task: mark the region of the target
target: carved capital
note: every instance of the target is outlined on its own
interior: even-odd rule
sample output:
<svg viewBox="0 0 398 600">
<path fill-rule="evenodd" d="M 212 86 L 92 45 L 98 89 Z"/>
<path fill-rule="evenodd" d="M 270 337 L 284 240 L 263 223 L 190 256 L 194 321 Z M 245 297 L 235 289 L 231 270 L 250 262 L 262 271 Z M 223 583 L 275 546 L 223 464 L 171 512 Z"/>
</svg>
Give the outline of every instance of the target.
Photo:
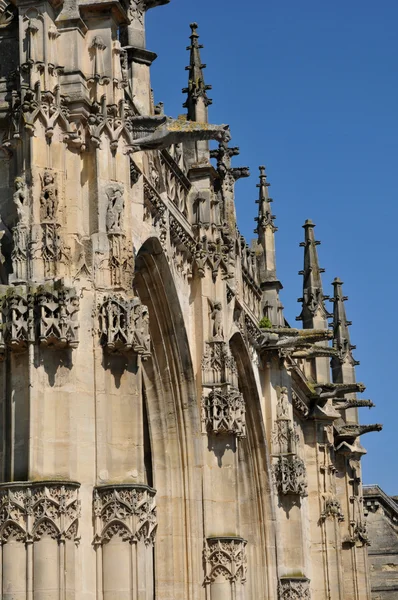
<svg viewBox="0 0 398 600">
<path fill-rule="evenodd" d="M 0 485 L 0 543 L 6 543 L 10 540 L 25 542 L 31 541 L 38 542 L 43 536 L 48 536 L 59 541 L 70 539 L 78 542 L 78 524 L 80 516 L 79 483 L 65 481 L 53 482 L 43 482 L 9 483 Z"/>
<path fill-rule="evenodd" d="M 94 491 L 93 510 L 95 521 L 95 543 L 104 544 L 115 536 L 121 537 L 123 541 L 134 542 L 141 540 L 147 545 L 154 544 L 157 526 L 155 490 L 146 485 L 136 485 L 120 484 L 120 485 L 96 487 Z"/>
<path fill-rule="evenodd" d="M 310 580 L 304 577 L 284 577 L 279 580 L 278 592 L 278 596 L 279 600 L 310 600 Z"/>
<path fill-rule="evenodd" d="M 204 553 L 205 575 L 205 585 L 212 584 L 218 577 L 222 577 L 232 583 L 245 583 L 246 579 L 247 566 L 246 547 L 247 543 L 244 539 L 237 537 L 221 537 L 213 538 L 207 538 L 205 544 Z"/>
</svg>

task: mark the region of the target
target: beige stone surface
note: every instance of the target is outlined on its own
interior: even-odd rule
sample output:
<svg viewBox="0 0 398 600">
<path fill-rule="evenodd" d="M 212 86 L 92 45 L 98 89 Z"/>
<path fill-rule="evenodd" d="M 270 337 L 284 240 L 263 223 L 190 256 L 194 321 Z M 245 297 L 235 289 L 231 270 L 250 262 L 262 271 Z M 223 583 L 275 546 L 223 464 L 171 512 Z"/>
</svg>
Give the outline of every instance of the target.
<svg viewBox="0 0 398 600">
<path fill-rule="evenodd" d="M 0 44 L 10 65 L 0 70 L 0 244 L 0 597 L 12 600 L 370 600 L 367 540 L 362 501 L 359 433 L 355 406 L 357 386 L 340 290 L 336 283 L 334 333 L 329 333 L 312 225 L 306 222 L 302 332 L 285 324 L 276 273 L 275 233 L 264 167 L 260 171 L 257 241 L 251 248 L 237 230 L 234 200 L 234 183 L 249 174 L 247 167 L 235 168 L 231 162 L 239 150 L 228 146 L 229 132 L 225 126 L 208 124 L 208 97 L 199 54 L 197 26 L 192 25 L 186 119 L 172 120 L 153 104 L 149 67 L 156 56 L 145 48 L 145 12 L 168 0 L 89 1 L 18 0 L 14 3 L 0 2 Z M 209 138 L 219 141 L 218 151 L 209 152 Z M 381 571 L 394 572 L 387 563 Z"/>
</svg>

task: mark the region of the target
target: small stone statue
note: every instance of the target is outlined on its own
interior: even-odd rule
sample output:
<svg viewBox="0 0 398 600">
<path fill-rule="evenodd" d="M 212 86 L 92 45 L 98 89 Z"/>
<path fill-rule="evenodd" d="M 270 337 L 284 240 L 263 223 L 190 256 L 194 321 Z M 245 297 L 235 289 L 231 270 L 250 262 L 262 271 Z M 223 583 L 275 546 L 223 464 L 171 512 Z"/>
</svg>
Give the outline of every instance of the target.
<svg viewBox="0 0 398 600">
<path fill-rule="evenodd" d="M 289 419 L 288 404 L 288 391 L 286 387 L 285 387 L 280 388 L 280 389 L 277 406 L 277 419 Z"/>
<path fill-rule="evenodd" d="M 54 175 L 50 171 L 46 170 L 42 178 L 42 190 L 40 198 L 41 212 L 41 222 L 51 222 L 55 221 L 58 205 L 58 191 L 56 188 Z"/>
<path fill-rule="evenodd" d="M 107 190 L 108 201 L 108 205 L 106 219 L 106 223 L 107 233 L 121 233 L 123 226 L 124 201 L 123 192 L 123 188 L 120 186 L 112 186 Z"/>
<path fill-rule="evenodd" d="M 222 306 L 221 302 L 217 301 L 211 304 L 212 311 L 211 313 L 211 317 L 213 321 L 213 340 L 219 341 L 223 341 L 223 335 L 222 312 Z"/>
<path fill-rule="evenodd" d="M 15 191 L 13 195 L 13 201 L 15 205 L 17 211 L 18 221 L 18 225 L 23 226 L 27 226 L 28 222 L 28 210 L 26 192 L 26 186 L 24 180 L 20 177 L 16 177 L 14 183 L 15 187 Z"/>
</svg>

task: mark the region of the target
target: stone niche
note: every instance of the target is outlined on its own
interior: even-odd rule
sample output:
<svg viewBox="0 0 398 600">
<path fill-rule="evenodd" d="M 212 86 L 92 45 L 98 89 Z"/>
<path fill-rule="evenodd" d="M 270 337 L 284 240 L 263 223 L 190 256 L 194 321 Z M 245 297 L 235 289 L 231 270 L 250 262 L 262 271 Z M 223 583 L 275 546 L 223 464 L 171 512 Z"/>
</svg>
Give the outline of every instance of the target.
<svg viewBox="0 0 398 600">
<path fill-rule="evenodd" d="M 31 597 L 45 600 L 57 597 L 68 589 L 75 590 L 75 573 L 76 547 L 79 541 L 79 520 L 80 516 L 79 483 L 67 481 L 44 481 L 42 482 L 10 483 L 0 485 L 0 573 L 6 574 L 1 583 L 1 599 L 6 600 L 23 599 Z"/>
</svg>

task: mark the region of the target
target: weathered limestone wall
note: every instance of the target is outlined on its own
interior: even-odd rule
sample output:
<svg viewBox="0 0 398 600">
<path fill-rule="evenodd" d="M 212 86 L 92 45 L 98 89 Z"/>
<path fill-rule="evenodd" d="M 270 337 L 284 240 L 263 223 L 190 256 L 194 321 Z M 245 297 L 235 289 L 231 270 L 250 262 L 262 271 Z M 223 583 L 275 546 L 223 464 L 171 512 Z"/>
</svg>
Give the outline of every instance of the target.
<svg viewBox="0 0 398 600">
<path fill-rule="evenodd" d="M 260 170 L 256 244 L 249 246 L 236 227 L 235 185 L 250 169 L 231 165 L 240 150 L 229 146 L 228 126 L 208 124 L 209 86 L 205 84 L 196 24 L 191 24 L 186 115 L 176 120 L 165 116 L 161 105 L 154 106 L 149 69 L 156 56 L 145 47 L 145 13 L 168 0 L 89 1 L 17 0 L 14 5 L 0 0 L 0 50 L 8 60 L 0 65 L 0 596 L 6 600 L 171 600 L 370 600 L 360 477 L 361 434 L 380 426 L 361 427 L 350 415 L 370 401 L 357 402 L 355 394 L 365 388 L 356 382 L 345 316 L 335 310 L 333 331 L 329 331 L 312 226 L 307 221 L 304 259 L 303 330 L 293 329 L 285 321 L 276 271 L 275 234 L 264 166 Z M 209 151 L 209 139 L 218 141 L 218 149 Z M 335 296 L 335 308 L 345 299 Z M 331 379 L 330 357 L 335 361 Z"/>
<path fill-rule="evenodd" d="M 372 595 L 372 600 L 390 600 L 398 596 L 398 505 L 395 498 L 387 496 L 377 485 L 364 487 L 364 504 L 367 517 L 367 526 L 370 544 L 368 548 L 368 553 L 370 565 L 370 576 Z"/>
</svg>

